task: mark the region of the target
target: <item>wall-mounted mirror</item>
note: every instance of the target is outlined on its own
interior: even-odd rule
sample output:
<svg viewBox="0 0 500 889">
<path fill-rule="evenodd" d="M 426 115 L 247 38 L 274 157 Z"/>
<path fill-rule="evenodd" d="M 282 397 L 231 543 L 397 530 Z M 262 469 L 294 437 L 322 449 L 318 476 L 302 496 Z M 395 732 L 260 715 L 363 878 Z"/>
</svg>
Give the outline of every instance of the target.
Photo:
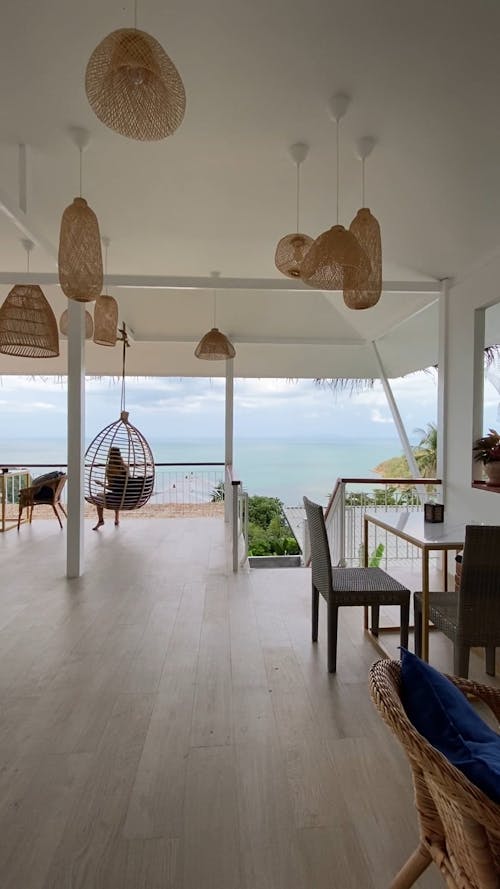
<svg viewBox="0 0 500 889">
<path fill-rule="evenodd" d="M 488 434 L 490 429 L 496 430 L 500 433 L 500 302 L 478 309 L 475 313 L 474 395 L 473 441 Z M 484 482 L 488 479 L 487 465 L 478 460 L 473 462 L 473 481 Z"/>
</svg>

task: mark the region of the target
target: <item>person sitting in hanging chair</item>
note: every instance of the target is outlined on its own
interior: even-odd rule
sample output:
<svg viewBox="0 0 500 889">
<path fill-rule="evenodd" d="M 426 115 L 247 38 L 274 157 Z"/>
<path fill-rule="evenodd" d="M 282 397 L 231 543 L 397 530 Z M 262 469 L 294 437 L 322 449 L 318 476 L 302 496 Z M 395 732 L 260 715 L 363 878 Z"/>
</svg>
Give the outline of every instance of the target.
<svg viewBox="0 0 500 889">
<path fill-rule="evenodd" d="M 129 476 L 129 468 L 123 459 L 120 448 L 116 446 L 110 446 L 107 459 L 105 473 L 105 492 L 101 502 L 95 502 L 98 520 L 93 530 L 98 530 L 104 523 L 104 508 L 113 508 L 115 513 L 115 526 L 118 526 L 120 521 L 119 514 L 124 499 L 127 483 Z"/>
</svg>

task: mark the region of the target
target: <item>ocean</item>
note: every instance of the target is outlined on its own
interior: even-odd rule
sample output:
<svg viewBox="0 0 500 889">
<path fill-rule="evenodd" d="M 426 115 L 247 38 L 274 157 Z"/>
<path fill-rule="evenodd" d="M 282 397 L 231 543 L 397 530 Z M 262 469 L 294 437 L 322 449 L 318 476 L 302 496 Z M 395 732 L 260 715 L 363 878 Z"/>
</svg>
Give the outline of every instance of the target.
<svg viewBox="0 0 500 889">
<path fill-rule="evenodd" d="M 234 471 L 250 495 L 276 496 L 287 506 L 301 505 L 304 494 L 321 503 L 326 503 L 337 477 L 377 477 L 373 470 L 382 461 L 402 453 L 402 446 L 396 437 L 367 439 L 363 441 L 346 438 L 313 440 L 274 438 L 234 439 Z M 156 463 L 181 462 L 187 464 L 198 462 L 224 462 L 224 441 L 218 438 L 190 440 L 156 440 L 150 437 L 149 441 Z M 66 463 L 66 441 L 62 439 L 0 439 L 0 466 L 5 463 L 18 465 Z"/>
</svg>

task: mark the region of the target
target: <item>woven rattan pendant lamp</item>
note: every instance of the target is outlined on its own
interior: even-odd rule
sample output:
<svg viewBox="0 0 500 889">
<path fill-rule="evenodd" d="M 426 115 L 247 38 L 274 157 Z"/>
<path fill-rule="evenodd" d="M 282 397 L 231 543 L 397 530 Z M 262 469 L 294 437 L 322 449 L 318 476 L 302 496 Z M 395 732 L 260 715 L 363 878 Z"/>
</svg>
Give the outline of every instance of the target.
<svg viewBox="0 0 500 889">
<path fill-rule="evenodd" d="M 61 315 L 59 322 L 59 330 L 62 336 L 67 337 L 69 328 L 69 313 L 66 308 Z M 87 340 L 92 339 L 94 327 L 93 319 L 90 313 L 86 309 L 85 314 L 85 339 Z"/>
<path fill-rule="evenodd" d="M 367 280 L 360 289 L 344 289 L 344 302 L 349 309 L 360 310 L 373 307 L 377 304 L 380 298 L 382 289 L 382 253 L 380 227 L 377 220 L 365 205 L 365 160 L 371 153 L 376 141 L 368 136 L 358 141 L 358 155 L 362 165 L 362 207 L 351 223 L 350 230 L 366 253 L 370 261 L 371 270 Z"/>
<path fill-rule="evenodd" d="M 236 353 L 233 345 L 230 341 L 216 326 L 217 289 L 214 286 L 213 293 L 213 326 L 211 330 L 205 334 L 196 347 L 194 354 L 198 358 L 204 360 L 222 360 L 234 358 Z M 220 272 L 212 272 L 212 277 L 216 280 L 219 276 Z"/>
<path fill-rule="evenodd" d="M 336 135 L 337 151 L 336 155 L 337 209 L 337 224 L 317 237 L 304 259 L 301 269 L 301 277 L 304 282 L 318 290 L 343 290 L 360 286 L 366 281 L 370 272 L 370 263 L 366 254 L 352 233 L 339 224 L 339 196 L 340 122 L 347 110 L 349 103 L 348 97 L 339 94 L 332 99 L 330 105 L 331 115 L 336 124 Z"/>
<path fill-rule="evenodd" d="M 158 41 L 148 33 L 137 29 L 137 1 L 134 5 L 134 28 L 117 29 L 101 41 L 91 55 L 86 68 L 85 87 L 88 100 L 97 117 L 108 127 L 126 137 L 142 141 L 160 140 L 174 133 L 183 120 L 186 102 L 184 85 L 175 66 Z"/>
<path fill-rule="evenodd" d="M 94 329 L 93 340 L 96 344 L 100 345 L 113 347 L 116 343 L 118 330 L 118 304 L 116 300 L 107 293 L 107 286 L 106 293 L 101 294 L 96 301 L 94 311 Z M 110 239 L 103 236 L 102 241 L 105 248 L 105 274 L 107 278 L 108 254 Z"/>
<path fill-rule="evenodd" d="M 128 340 L 126 328 L 124 324 L 119 334 L 123 344 L 121 408 L 120 418 L 107 426 L 95 437 L 87 449 L 85 456 L 84 488 L 86 500 L 94 505 L 115 510 L 136 510 L 145 505 L 153 494 L 155 475 L 155 464 L 151 449 L 146 439 L 136 427 L 129 422 L 129 416 L 125 406 L 125 375 L 126 353 Z M 116 472 L 117 463 L 120 471 Z"/>
<path fill-rule="evenodd" d="M 97 217 L 82 196 L 82 155 L 89 142 L 88 133 L 81 128 L 73 128 L 72 133 L 79 150 L 80 162 L 80 194 L 64 211 L 61 221 L 58 260 L 59 279 L 62 290 L 68 298 L 83 302 L 94 301 L 102 292 L 103 276 L 101 242 Z"/>
<path fill-rule="evenodd" d="M 0 352 L 17 357 L 36 358 L 50 358 L 59 356 L 59 343 L 57 322 L 51 307 L 39 286 L 35 284 L 15 285 L 0 308 Z M 24 239 L 22 243 L 27 255 L 27 271 L 29 272 L 30 254 L 34 245 L 30 240 Z"/>
<path fill-rule="evenodd" d="M 287 277 L 300 278 L 301 265 L 305 256 L 314 240 L 309 236 L 299 232 L 300 202 L 300 166 L 306 158 L 309 150 L 308 146 L 303 143 L 296 143 L 289 148 L 289 153 L 296 166 L 296 233 L 285 235 L 278 243 L 275 253 L 275 264 L 279 271 Z"/>
</svg>

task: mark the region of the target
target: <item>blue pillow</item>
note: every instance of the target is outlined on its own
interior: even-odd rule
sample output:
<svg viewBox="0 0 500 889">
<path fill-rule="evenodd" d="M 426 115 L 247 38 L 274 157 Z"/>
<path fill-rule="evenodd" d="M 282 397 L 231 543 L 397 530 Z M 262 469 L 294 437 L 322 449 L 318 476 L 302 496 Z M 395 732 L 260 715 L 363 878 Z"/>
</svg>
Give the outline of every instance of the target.
<svg viewBox="0 0 500 889">
<path fill-rule="evenodd" d="M 484 722 L 460 690 L 446 677 L 422 660 L 406 650 L 402 648 L 401 695 L 404 708 L 410 720 L 419 733 L 471 781 L 495 802 L 500 804 L 500 736 Z"/>
</svg>

